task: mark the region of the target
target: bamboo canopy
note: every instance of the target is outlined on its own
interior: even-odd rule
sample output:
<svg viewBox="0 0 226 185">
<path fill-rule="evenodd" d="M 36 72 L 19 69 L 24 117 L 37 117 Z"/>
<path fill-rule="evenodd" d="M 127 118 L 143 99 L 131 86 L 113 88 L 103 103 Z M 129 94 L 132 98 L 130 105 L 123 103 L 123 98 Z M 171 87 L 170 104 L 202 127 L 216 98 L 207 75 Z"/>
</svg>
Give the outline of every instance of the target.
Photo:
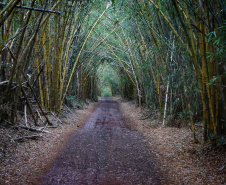
<svg viewBox="0 0 226 185">
<path fill-rule="evenodd" d="M 153 0 L 116 0 L 112 1 L 98 0 L 70 0 L 47 1 L 35 0 L 11 0 L 0 3 L 0 24 L 1 28 L 0 57 L 0 124 L 6 121 L 16 125 L 20 119 L 20 113 L 27 107 L 34 120 L 34 124 L 38 125 L 33 107 L 37 106 L 40 112 L 53 111 L 60 116 L 64 105 L 75 106 L 90 99 L 96 101 L 98 96 L 106 96 L 119 95 L 126 99 L 133 100 L 141 107 L 147 107 L 153 110 L 157 110 L 162 114 L 164 126 L 171 126 L 175 120 L 186 120 L 192 131 L 194 142 L 197 142 L 195 131 L 197 123 L 202 122 L 203 130 L 203 142 L 209 141 L 214 145 L 220 144 L 225 141 L 226 129 L 226 97 L 225 28 L 226 13 L 224 2 L 220 0 L 211 1 L 207 0 L 178 1 L 174 0 L 163 1 Z M 30 100 L 34 99 L 35 103 Z"/>
</svg>

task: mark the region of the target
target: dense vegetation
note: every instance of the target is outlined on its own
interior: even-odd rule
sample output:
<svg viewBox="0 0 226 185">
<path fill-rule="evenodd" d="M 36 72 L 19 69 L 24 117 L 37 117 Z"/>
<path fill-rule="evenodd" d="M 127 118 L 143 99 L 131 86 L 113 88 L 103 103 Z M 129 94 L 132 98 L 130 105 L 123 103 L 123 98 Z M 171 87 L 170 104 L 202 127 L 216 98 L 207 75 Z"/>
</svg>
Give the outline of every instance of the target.
<svg viewBox="0 0 226 185">
<path fill-rule="evenodd" d="M 195 122 L 203 121 L 203 135 L 204 141 L 211 140 L 213 144 L 224 142 L 226 133 L 226 94 L 225 33 L 226 6 L 224 0 L 184 0 L 180 1 L 174 0 L 159 1 L 155 0 L 116 0 L 112 1 L 96 0 L 86 0 L 74 1 L 60 0 L 56 1 L 46 0 L 8 0 L 0 5 L 0 18 L 1 34 L 0 53 L 1 57 L 0 66 L 0 121 L 9 124 L 17 124 L 20 120 L 20 114 L 28 109 L 33 118 L 35 125 L 34 103 L 42 111 L 54 111 L 60 115 L 63 103 L 68 104 L 72 102 L 83 102 L 87 99 L 97 100 L 97 96 L 109 96 L 119 94 L 126 99 L 135 100 L 138 106 L 145 106 L 151 109 L 157 109 L 162 112 L 165 126 L 176 119 L 190 120 L 195 140 Z"/>
</svg>

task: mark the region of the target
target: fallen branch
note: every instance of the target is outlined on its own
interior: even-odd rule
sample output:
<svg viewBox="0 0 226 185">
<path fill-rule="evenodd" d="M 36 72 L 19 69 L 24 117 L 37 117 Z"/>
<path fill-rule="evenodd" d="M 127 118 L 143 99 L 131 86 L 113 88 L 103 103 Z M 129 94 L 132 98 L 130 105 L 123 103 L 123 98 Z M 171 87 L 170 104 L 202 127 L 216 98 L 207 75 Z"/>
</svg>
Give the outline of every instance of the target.
<svg viewBox="0 0 226 185">
<path fill-rule="evenodd" d="M 77 112 L 73 112 L 69 107 L 64 104 L 64 106 L 68 109 L 70 113 L 75 114 Z"/>
<path fill-rule="evenodd" d="M 58 126 L 48 126 L 44 127 L 39 127 L 40 130 L 46 128 L 58 128 Z"/>
<path fill-rule="evenodd" d="M 36 108 L 38 115 L 43 124 L 45 124 L 45 123 L 42 118 L 37 108 Z"/>
<path fill-rule="evenodd" d="M 62 124 L 63 124 L 61 120 L 52 112 L 49 112 Z"/>
<path fill-rule="evenodd" d="M 24 136 L 19 138 L 15 138 L 11 140 L 17 141 L 21 141 L 21 142 L 25 140 L 23 139 L 30 139 L 35 140 L 39 140 L 43 137 L 39 135 L 33 135 L 31 136 Z"/>
<path fill-rule="evenodd" d="M 32 132 L 39 132 L 50 133 L 50 132 L 38 129 L 30 127 L 22 126 L 24 125 L 19 125 L 17 126 L 23 129 L 28 130 Z"/>
</svg>

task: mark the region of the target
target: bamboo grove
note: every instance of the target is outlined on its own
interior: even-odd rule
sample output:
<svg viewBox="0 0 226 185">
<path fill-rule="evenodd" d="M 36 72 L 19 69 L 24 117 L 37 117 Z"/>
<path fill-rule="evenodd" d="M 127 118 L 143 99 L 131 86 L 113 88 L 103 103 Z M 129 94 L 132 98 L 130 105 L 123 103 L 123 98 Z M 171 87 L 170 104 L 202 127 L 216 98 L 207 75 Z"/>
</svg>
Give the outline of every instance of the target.
<svg viewBox="0 0 226 185">
<path fill-rule="evenodd" d="M 177 119 L 189 120 L 192 130 L 195 143 L 196 141 L 195 132 L 196 122 L 203 121 L 203 141 L 211 140 L 213 144 L 225 142 L 226 128 L 226 73 L 225 52 L 226 6 L 224 0 L 128 0 L 124 1 L 120 0 L 109 1 L 99 0 L 87 0 L 73 1 L 60 0 L 56 1 L 46 0 L 10 0 L 0 4 L 0 18 L 1 34 L 0 53 L 1 57 L 0 74 L 0 110 L 1 121 L 16 125 L 20 120 L 20 112 L 24 112 L 27 106 L 35 121 L 34 105 L 38 105 L 42 111 L 54 111 L 60 116 L 64 104 L 69 104 L 75 102 L 84 102 L 88 99 L 97 100 L 97 96 L 104 95 L 108 96 L 119 94 L 126 99 L 135 100 L 138 106 L 145 106 L 151 109 L 156 109 L 163 113 L 163 125 L 170 125 Z M 31 97 L 35 97 L 35 102 L 31 102 Z"/>
</svg>

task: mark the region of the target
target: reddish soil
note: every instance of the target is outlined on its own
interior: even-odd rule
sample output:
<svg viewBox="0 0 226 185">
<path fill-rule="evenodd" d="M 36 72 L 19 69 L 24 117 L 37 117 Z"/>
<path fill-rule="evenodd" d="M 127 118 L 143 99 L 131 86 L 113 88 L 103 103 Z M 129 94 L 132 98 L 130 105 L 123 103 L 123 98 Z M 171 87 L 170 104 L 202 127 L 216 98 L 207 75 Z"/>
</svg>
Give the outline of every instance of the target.
<svg viewBox="0 0 226 185">
<path fill-rule="evenodd" d="M 65 149 L 58 155 L 49 171 L 43 175 L 41 184 L 47 185 L 48 184 L 85 184 L 96 185 L 94 184 L 103 185 L 117 185 L 160 184 L 160 173 L 156 166 L 154 159 L 148 148 L 146 139 L 137 131 L 132 131 L 126 125 L 121 113 L 118 103 L 109 98 L 104 98 L 85 125 L 82 130 L 75 131 Z"/>
</svg>

